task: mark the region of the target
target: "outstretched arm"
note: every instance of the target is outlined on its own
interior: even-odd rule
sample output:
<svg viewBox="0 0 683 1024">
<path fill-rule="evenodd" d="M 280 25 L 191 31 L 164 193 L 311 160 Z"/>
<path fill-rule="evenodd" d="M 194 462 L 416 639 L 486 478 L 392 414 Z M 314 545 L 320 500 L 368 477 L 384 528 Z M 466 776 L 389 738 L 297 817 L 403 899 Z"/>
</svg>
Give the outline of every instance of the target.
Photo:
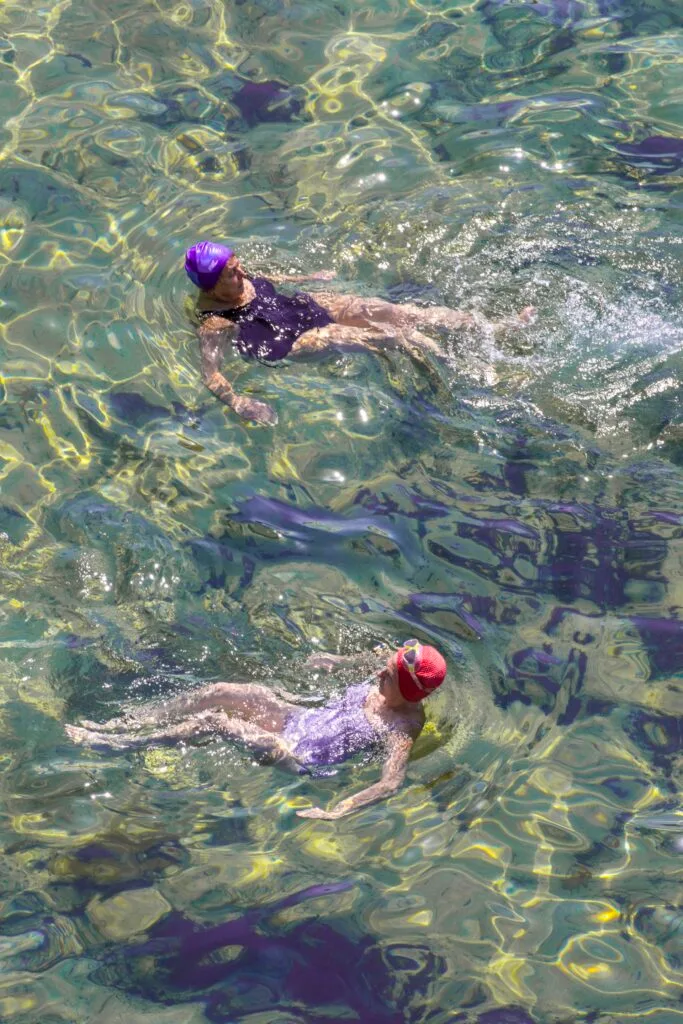
<svg viewBox="0 0 683 1024">
<path fill-rule="evenodd" d="M 313 654 L 308 657 L 305 663 L 306 668 L 322 670 L 330 673 L 338 669 L 352 667 L 362 664 L 374 669 L 378 657 L 382 656 L 386 657 L 391 652 L 385 644 L 378 644 L 371 652 L 365 651 L 350 655 L 343 655 L 327 653 Z"/>
<path fill-rule="evenodd" d="M 391 796 L 398 791 L 404 780 L 410 753 L 415 737 L 408 732 L 391 733 L 389 740 L 387 757 L 384 764 L 380 781 L 342 801 L 333 810 L 328 811 L 315 807 L 298 811 L 297 814 L 301 817 L 333 820 L 344 816 L 359 808 Z"/>
<path fill-rule="evenodd" d="M 280 283 L 290 282 L 293 283 L 299 283 L 309 281 L 328 281 L 333 280 L 336 276 L 335 271 L 328 271 L 322 270 L 320 271 L 315 271 L 309 274 L 301 275 L 292 275 L 277 273 L 272 273 L 268 275 L 273 282 Z"/>
<path fill-rule="evenodd" d="M 277 423 L 277 416 L 274 410 L 265 403 L 236 394 L 231 384 L 222 373 L 221 368 L 227 347 L 231 340 L 232 325 L 222 317 L 210 316 L 202 323 L 198 330 L 200 349 L 202 380 L 208 389 L 242 418 L 256 422 L 273 425 Z"/>
</svg>

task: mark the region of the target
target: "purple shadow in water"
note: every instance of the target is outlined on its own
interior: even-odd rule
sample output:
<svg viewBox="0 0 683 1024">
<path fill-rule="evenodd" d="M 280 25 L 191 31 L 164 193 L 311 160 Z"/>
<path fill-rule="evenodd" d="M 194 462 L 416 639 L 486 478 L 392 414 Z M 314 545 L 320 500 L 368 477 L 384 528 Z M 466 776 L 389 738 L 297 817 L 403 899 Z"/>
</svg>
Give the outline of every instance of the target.
<svg viewBox="0 0 683 1024">
<path fill-rule="evenodd" d="M 548 644 L 541 648 L 528 647 L 514 652 L 507 660 L 507 671 L 496 687 L 496 702 L 504 707 L 516 701 L 537 706 L 547 713 L 558 710 L 560 714 L 559 721 L 566 724 L 574 720 L 581 710 L 581 702 L 578 696 L 582 689 L 588 663 L 585 652 L 572 648 L 567 656 L 553 653 L 552 645 Z"/>
<path fill-rule="evenodd" d="M 479 103 L 460 107 L 456 105 L 449 107 L 447 102 L 436 103 L 433 108 L 435 113 L 450 123 L 492 122 L 502 124 L 520 114 L 527 112 L 532 113 L 539 109 L 562 108 L 603 110 L 605 105 L 600 98 L 588 93 L 558 91 L 554 93 L 542 93 L 529 97 L 496 102 Z"/>
<path fill-rule="evenodd" d="M 271 80 L 263 82 L 247 81 L 232 98 L 232 102 L 239 110 L 246 123 L 251 127 L 259 123 L 270 122 L 288 122 L 293 120 L 303 108 L 303 101 L 295 96 L 290 88 L 277 81 Z"/>
<path fill-rule="evenodd" d="M 636 616 L 629 619 L 637 629 L 647 650 L 651 666 L 659 674 L 671 674 L 683 670 L 683 622 L 679 620 L 658 618 L 648 618 L 640 616 Z"/>
<path fill-rule="evenodd" d="M 675 513 L 663 511 L 654 511 L 650 513 L 652 519 L 674 525 L 683 525 L 683 516 Z"/>
<path fill-rule="evenodd" d="M 486 21 L 492 21 L 496 11 L 505 8 L 515 11 L 524 10 L 559 27 L 569 26 L 574 27 L 588 17 L 593 17 L 593 10 L 580 0 L 485 0 L 481 9 L 485 11 Z M 616 18 L 624 15 L 623 0 L 597 0 L 598 15 L 602 18 Z"/>
<path fill-rule="evenodd" d="M 248 912 L 240 917 L 217 925 L 202 928 L 181 915 L 171 914 L 155 928 L 151 939 L 138 945 L 125 947 L 125 957 L 146 956 L 150 955 L 180 957 L 189 962 L 198 962 L 211 951 L 230 944 L 247 944 L 254 936 L 254 929 L 261 921 L 284 909 L 324 895 L 347 891 L 355 884 L 349 880 L 341 882 L 314 885 L 275 902 Z M 117 951 L 116 958 L 122 955 Z"/>
<path fill-rule="evenodd" d="M 496 15 L 499 11 L 506 9 L 513 13 L 524 10 L 541 19 L 546 20 L 559 27 L 577 24 L 586 17 L 586 6 L 579 0 L 549 0 L 545 2 L 538 0 L 515 0 L 514 5 L 508 0 L 488 0 L 480 6 L 488 23 L 495 21 Z"/>
<path fill-rule="evenodd" d="M 373 532 L 393 541 L 397 548 L 407 560 L 422 562 L 423 556 L 412 533 L 407 527 L 403 528 L 397 517 L 369 515 L 361 516 L 342 516 L 316 506 L 302 509 L 277 499 L 256 495 L 240 503 L 238 512 L 231 517 L 237 523 L 254 523 L 273 530 L 273 539 L 282 539 L 293 542 L 290 547 L 281 549 L 280 554 L 284 552 L 290 555 L 309 556 L 313 553 L 324 551 L 326 559 L 333 561 L 337 558 L 345 557 L 348 538 L 365 537 L 371 540 Z M 265 548 L 262 543 L 258 557 L 264 557 Z"/>
<path fill-rule="evenodd" d="M 667 174 L 679 169 L 683 164 L 683 139 L 675 137 L 652 135 L 637 143 L 620 144 L 614 147 L 617 153 L 626 158 L 628 162 L 640 167 L 646 167 L 658 174 Z"/>
<path fill-rule="evenodd" d="M 626 731 L 636 744 L 643 750 L 647 751 L 653 763 L 666 774 L 670 773 L 673 759 L 679 757 L 683 746 L 683 719 L 670 715 L 659 715 L 639 708 L 630 715 L 626 725 Z"/>
<path fill-rule="evenodd" d="M 536 1020 L 520 1007 L 507 1007 L 486 1011 L 479 1015 L 477 1019 L 478 1024 L 537 1024 Z"/>
<path fill-rule="evenodd" d="M 205 582 L 204 587 L 214 588 L 225 587 L 229 573 L 235 574 L 239 569 L 234 567 L 235 557 L 231 549 L 225 544 L 221 543 L 210 537 L 188 541 L 188 546 L 195 562 L 205 576 Z"/>
<path fill-rule="evenodd" d="M 105 980 L 141 997 L 163 1003 L 201 1001 L 206 1018 L 214 1024 L 226 1024 L 235 1020 L 236 999 L 251 1012 L 296 1011 L 297 1019 L 303 1006 L 310 1012 L 333 1005 L 344 1009 L 344 1016 L 377 1024 L 416 1024 L 423 1019 L 434 977 L 445 969 L 444 962 L 425 946 L 380 946 L 373 936 L 360 932 L 355 918 L 340 912 L 333 915 L 329 923 L 319 916 L 283 926 L 268 920 L 277 912 L 306 900 L 349 889 L 354 883 L 348 881 L 314 886 L 220 924 L 203 928 L 175 912 L 153 927 L 149 941 L 117 949 L 104 963 Z M 236 957 L 226 962 L 212 962 L 211 954 L 227 946 L 240 947 Z M 149 957 L 156 960 L 154 971 L 149 971 Z"/>
<path fill-rule="evenodd" d="M 109 405 L 116 416 L 130 425 L 138 426 L 146 424 L 152 420 L 161 418 L 166 419 L 170 417 L 170 410 L 165 407 L 149 403 L 143 396 L 132 392 L 117 392 L 109 394 Z"/>
<path fill-rule="evenodd" d="M 488 621 L 496 621 L 492 613 L 496 603 L 493 598 L 476 599 L 469 595 L 418 592 L 410 595 L 409 601 L 402 610 L 404 615 L 409 615 L 417 622 L 422 622 L 425 615 L 441 612 L 449 612 L 461 619 L 467 628 L 473 632 L 479 640 L 484 633 L 485 628 L 482 622 L 472 611 L 474 601 L 484 613 Z"/>
</svg>

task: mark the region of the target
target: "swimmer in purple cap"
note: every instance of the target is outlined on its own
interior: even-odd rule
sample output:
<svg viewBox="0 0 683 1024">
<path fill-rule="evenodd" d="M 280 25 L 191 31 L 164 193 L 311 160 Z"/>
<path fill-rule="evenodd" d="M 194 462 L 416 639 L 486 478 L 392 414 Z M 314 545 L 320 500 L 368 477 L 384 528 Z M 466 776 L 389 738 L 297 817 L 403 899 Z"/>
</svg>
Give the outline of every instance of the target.
<svg viewBox="0 0 683 1024">
<path fill-rule="evenodd" d="M 220 369 L 230 342 L 242 356 L 272 364 L 284 359 L 316 354 L 329 349 L 378 351 L 382 349 L 402 347 L 412 354 L 443 354 L 439 345 L 419 328 L 457 330 L 485 325 L 491 327 L 523 326 L 531 320 L 534 310 L 528 306 L 513 322 L 492 326 L 479 316 L 441 306 L 421 308 L 413 304 L 395 304 L 384 300 L 330 292 L 318 292 L 315 297 L 300 291 L 291 296 L 278 292 L 270 279 L 247 275 L 233 250 L 219 243 L 201 241 L 186 251 L 185 266 L 187 274 L 201 292 L 197 307 L 202 374 L 205 385 L 243 419 L 270 425 L 277 423 L 276 412 L 265 403 L 236 393 Z M 311 274 L 308 280 L 330 280 L 335 275 L 326 271 Z M 305 277 L 277 276 L 276 281 L 303 281 Z"/>
</svg>

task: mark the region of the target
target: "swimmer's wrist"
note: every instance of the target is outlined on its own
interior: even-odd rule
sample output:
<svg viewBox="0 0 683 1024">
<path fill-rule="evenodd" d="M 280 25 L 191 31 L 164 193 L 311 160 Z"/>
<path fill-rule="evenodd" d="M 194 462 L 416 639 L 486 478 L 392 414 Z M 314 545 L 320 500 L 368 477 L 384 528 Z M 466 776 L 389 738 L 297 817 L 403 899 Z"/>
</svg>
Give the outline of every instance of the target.
<svg viewBox="0 0 683 1024">
<path fill-rule="evenodd" d="M 216 396 L 227 404 L 232 405 L 236 396 L 232 386 L 220 372 L 216 371 L 206 381 L 208 387 Z"/>
</svg>

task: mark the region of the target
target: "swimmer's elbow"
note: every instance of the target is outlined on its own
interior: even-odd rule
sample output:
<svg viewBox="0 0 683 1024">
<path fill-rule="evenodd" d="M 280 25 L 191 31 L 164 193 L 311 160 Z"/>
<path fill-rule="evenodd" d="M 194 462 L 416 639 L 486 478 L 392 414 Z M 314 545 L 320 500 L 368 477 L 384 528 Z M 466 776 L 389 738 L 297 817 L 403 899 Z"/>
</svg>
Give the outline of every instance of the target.
<svg viewBox="0 0 683 1024">
<path fill-rule="evenodd" d="M 405 776 L 405 772 L 395 773 L 389 776 L 382 778 L 375 788 L 383 799 L 395 795 L 400 789 L 403 783 Z"/>
<path fill-rule="evenodd" d="M 385 800 L 390 798 L 397 794 L 400 788 L 400 785 L 391 783 L 392 784 L 385 784 L 381 783 L 377 786 L 375 799 L 380 800 Z"/>
</svg>

